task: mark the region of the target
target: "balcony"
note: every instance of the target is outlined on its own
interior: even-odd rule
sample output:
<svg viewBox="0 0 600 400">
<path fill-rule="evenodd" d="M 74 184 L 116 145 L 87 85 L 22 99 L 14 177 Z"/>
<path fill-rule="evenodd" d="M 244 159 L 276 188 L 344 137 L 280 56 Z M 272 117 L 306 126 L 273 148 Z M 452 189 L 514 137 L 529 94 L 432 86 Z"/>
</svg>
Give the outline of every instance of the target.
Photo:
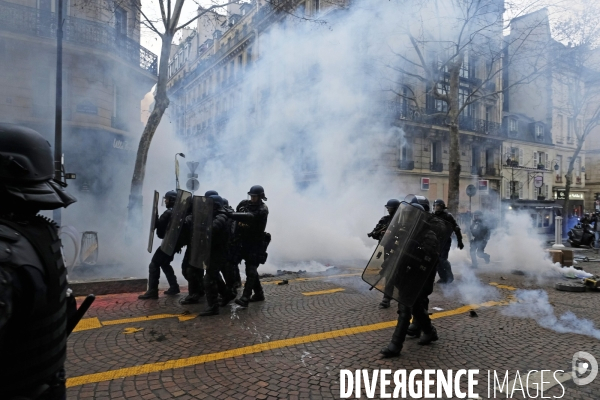
<svg viewBox="0 0 600 400">
<path fill-rule="evenodd" d="M 398 168 L 401 170 L 414 170 L 414 161 L 401 160 L 398 165 Z"/>
<path fill-rule="evenodd" d="M 65 20 L 63 29 L 65 42 L 106 51 L 115 54 L 129 62 L 155 75 L 157 74 L 157 56 L 130 38 L 117 34 L 116 29 L 105 22 L 99 22 L 67 16 Z M 56 14 L 42 11 L 37 9 L 16 4 L 0 1 L 0 30 L 10 31 L 19 34 L 25 34 L 39 37 L 56 38 Z"/>
<path fill-rule="evenodd" d="M 496 168 L 492 167 L 479 167 L 478 171 L 478 175 L 481 176 L 497 176 L 497 172 Z"/>
<path fill-rule="evenodd" d="M 446 127 L 448 123 L 446 116 L 430 115 L 439 113 L 438 111 L 429 109 L 425 110 L 414 107 L 409 107 L 405 104 L 396 102 L 388 102 L 388 109 L 395 119 L 400 120 L 405 120 L 417 122 Z M 462 130 L 475 132 L 488 135 L 498 136 L 501 132 L 501 124 L 495 122 L 479 119 L 464 115 L 459 115 L 459 128 Z"/>
<path fill-rule="evenodd" d="M 443 172 L 443 163 L 436 163 L 430 162 L 430 171 L 435 172 Z"/>
</svg>

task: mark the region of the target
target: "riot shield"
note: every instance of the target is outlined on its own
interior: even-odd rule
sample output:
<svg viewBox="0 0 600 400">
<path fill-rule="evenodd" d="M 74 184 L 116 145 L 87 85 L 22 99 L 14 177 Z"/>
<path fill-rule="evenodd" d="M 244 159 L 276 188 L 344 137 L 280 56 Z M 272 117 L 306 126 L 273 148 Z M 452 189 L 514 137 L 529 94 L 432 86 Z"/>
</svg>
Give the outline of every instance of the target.
<svg viewBox="0 0 600 400">
<path fill-rule="evenodd" d="M 190 246 L 191 246 L 190 265 L 196 268 L 208 269 L 210 257 L 212 232 L 213 212 L 213 199 L 202 196 L 195 196 L 193 199 L 193 217 L 192 234 Z"/>
<path fill-rule="evenodd" d="M 178 240 L 184 225 L 186 215 L 188 212 L 191 201 L 192 195 L 191 193 L 180 189 L 177 190 L 177 195 L 165 236 L 162 241 L 161 246 L 162 251 L 169 256 L 173 256 L 175 251 Z"/>
<path fill-rule="evenodd" d="M 159 192 L 155 191 L 154 190 L 153 206 L 151 216 L 151 222 L 149 236 L 148 247 L 147 249 L 149 253 L 152 253 L 154 233 L 155 229 L 156 219 L 158 211 Z"/>
<path fill-rule="evenodd" d="M 413 306 L 428 278 L 437 264 L 442 245 L 450 236 L 453 230 L 450 224 L 405 202 L 401 203 L 384 235 L 374 252 L 362 275 L 363 280 L 373 287 L 396 300 L 400 303 L 409 307 Z"/>
</svg>

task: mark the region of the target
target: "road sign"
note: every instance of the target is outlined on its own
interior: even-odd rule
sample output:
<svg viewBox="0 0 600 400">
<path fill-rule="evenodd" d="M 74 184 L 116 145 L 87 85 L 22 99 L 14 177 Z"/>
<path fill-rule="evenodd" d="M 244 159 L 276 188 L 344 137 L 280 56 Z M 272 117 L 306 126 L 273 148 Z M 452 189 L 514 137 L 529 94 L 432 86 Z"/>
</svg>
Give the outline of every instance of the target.
<svg viewBox="0 0 600 400">
<path fill-rule="evenodd" d="M 471 184 L 467 186 L 466 191 L 466 192 L 469 197 L 473 197 L 476 194 L 477 190 L 475 186 Z"/>
<path fill-rule="evenodd" d="M 543 182 L 543 176 L 539 175 L 534 177 L 534 185 L 536 188 L 540 188 L 542 187 L 544 183 Z"/>
<path fill-rule="evenodd" d="M 199 164 L 199 162 L 189 161 L 186 163 L 191 173 L 194 174 Z"/>
<path fill-rule="evenodd" d="M 188 180 L 186 184 L 186 187 L 189 191 L 194 192 L 198 190 L 199 188 L 199 182 L 196 178 L 192 178 Z"/>
</svg>

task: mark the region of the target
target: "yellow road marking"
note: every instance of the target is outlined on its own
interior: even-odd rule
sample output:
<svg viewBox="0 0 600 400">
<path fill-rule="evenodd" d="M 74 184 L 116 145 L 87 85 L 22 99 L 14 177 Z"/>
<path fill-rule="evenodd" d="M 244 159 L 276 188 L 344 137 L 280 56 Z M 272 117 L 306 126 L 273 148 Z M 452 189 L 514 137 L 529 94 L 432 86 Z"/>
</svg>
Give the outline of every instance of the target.
<svg viewBox="0 0 600 400">
<path fill-rule="evenodd" d="M 123 334 L 131 334 L 145 330 L 143 328 L 139 328 L 131 327 L 129 328 L 125 328 Z"/>
<path fill-rule="evenodd" d="M 234 357 L 251 354 L 318 341 L 396 327 L 397 320 L 336 330 L 265 343 L 258 344 L 220 352 L 161 362 L 123 368 L 69 378 L 66 383 L 66 387 L 71 387 L 140 375 L 177 368 L 181 368 Z M 436 319 L 466 313 L 473 309 L 507 304 L 515 297 L 510 295 L 506 301 L 491 301 L 480 304 L 468 305 L 455 309 L 432 314 L 429 318 Z"/>
<path fill-rule="evenodd" d="M 310 296 L 326 294 L 334 293 L 343 291 L 346 289 L 342 288 L 334 288 L 336 289 L 322 290 L 321 291 L 305 292 L 301 293 L 306 296 Z"/>
<path fill-rule="evenodd" d="M 499 284 L 495 282 L 490 282 L 489 284 L 497 287 L 501 289 L 504 289 L 514 291 L 518 289 L 516 288 L 511 286 Z"/>
<path fill-rule="evenodd" d="M 341 274 L 337 275 L 326 275 L 314 277 L 288 279 L 288 282 L 303 282 L 308 281 L 321 280 L 329 278 L 343 278 L 348 277 L 361 276 L 362 272 L 360 273 Z M 268 281 L 262 282 L 261 280 L 261 284 L 278 284 L 282 282 L 282 280 L 279 280 L 275 281 Z"/>
<path fill-rule="evenodd" d="M 95 318 L 91 318 L 81 319 L 74 329 L 73 332 L 100 328 L 103 326 L 97 317 L 93 317 Z"/>
<path fill-rule="evenodd" d="M 97 317 L 82 319 L 72 332 L 101 328 L 104 326 L 108 326 L 140 322 L 155 320 L 160 319 L 177 317 L 181 323 L 197 317 L 197 314 L 156 314 L 158 315 L 145 316 L 114 320 L 100 321 Z"/>
</svg>

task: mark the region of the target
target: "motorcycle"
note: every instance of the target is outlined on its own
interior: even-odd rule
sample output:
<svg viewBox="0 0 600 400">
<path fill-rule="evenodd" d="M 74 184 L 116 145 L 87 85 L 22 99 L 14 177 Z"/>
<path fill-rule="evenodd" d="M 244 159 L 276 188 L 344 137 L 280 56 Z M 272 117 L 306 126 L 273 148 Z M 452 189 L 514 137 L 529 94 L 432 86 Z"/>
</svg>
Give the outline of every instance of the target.
<svg viewBox="0 0 600 400">
<path fill-rule="evenodd" d="M 577 248 L 581 246 L 588 246 L 593 248 L 594 246 L 595 235 L 591 228 L 589 224 L 576 224 L 568 233 L 568 240 L 572 247 Z"/>
</svg>

